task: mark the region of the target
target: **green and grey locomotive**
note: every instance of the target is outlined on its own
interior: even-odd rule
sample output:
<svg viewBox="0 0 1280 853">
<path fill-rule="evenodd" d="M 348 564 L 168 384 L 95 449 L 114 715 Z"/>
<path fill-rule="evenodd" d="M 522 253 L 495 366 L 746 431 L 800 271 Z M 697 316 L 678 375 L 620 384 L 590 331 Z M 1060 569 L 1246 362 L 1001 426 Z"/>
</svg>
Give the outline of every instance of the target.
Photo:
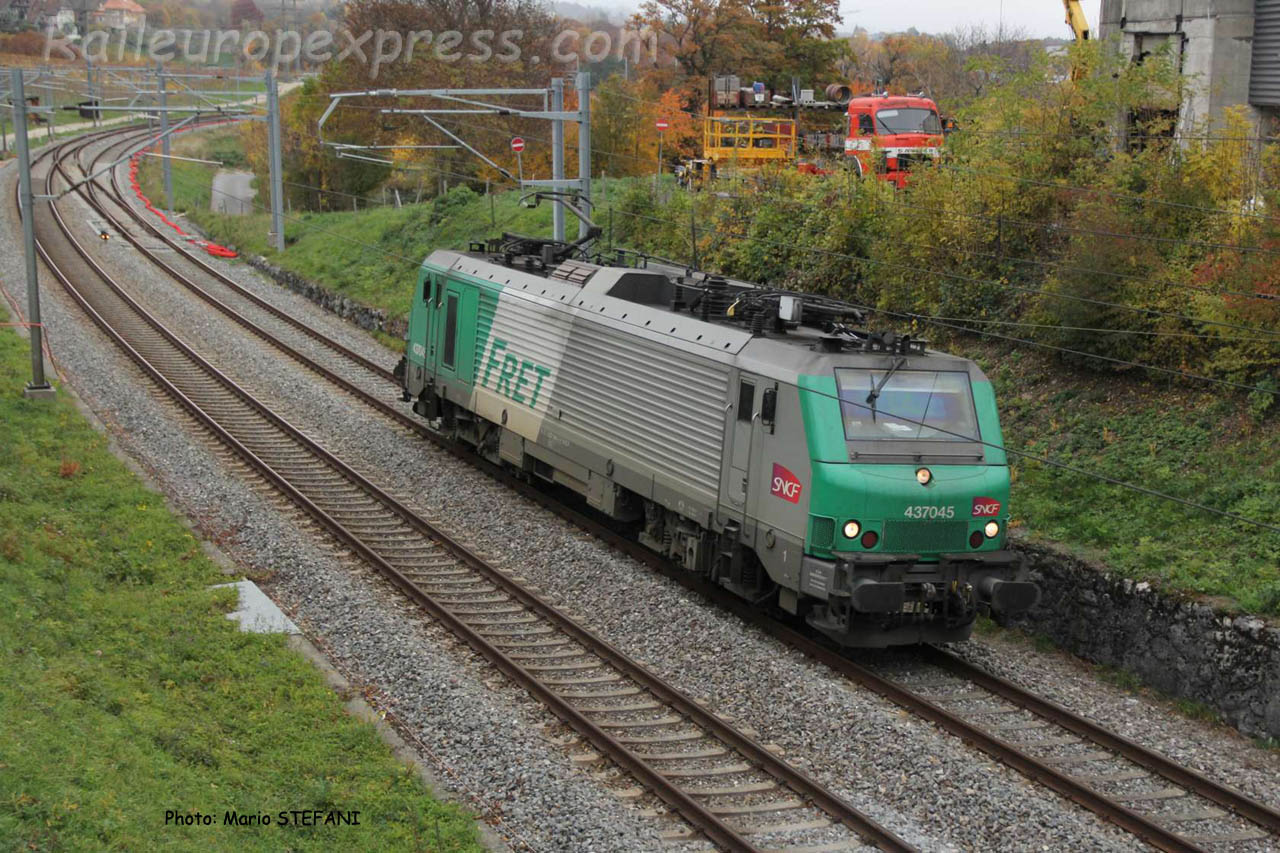
<svg viewBox="0 0 1280 853">
<path fill-rule="evenodd" d="M 435 251 L 420 267 L 401 372 L 406 396 L 416 411 L 490 460 L 571 489 L 604 515 L 634 525 L 642 542 L 681 566 L 754 601 L 774 603 L 847 646 L 879 646 L 964 639 L 980 610 L 1009 614 L 1030 608 L 1039 597 L 1018 556 L 1006 549 L 1010 478 L 992 386 L 974 362 L 928 349 L 919 339 L 863 331 L 858 309 L 831 299 L 771 289 L 635 259 L 569 260 L 565 245 L 507 235 L 463 251 Z"/>
</svg>

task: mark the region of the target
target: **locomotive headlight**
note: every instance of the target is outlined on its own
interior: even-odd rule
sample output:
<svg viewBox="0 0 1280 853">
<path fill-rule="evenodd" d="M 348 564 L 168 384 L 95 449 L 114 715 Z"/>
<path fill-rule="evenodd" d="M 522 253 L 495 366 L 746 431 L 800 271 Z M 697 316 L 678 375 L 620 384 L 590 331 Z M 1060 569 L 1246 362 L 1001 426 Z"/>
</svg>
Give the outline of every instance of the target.
<svg viewBox="0 0 1280 853">
<path fill-rule="evenodd" d="M 1000 526 L 998 522 L 994 521 L 989 521 L 985 526 L 984 531 L 985 535 L 989 540 L 994 538 L 1000 533 Z"/>
<path fill-rule="evenodd" d="M 932 480 L 932 474 L 930 470 L 924 466 L 916 470 L 915 475 L 918 483 L 923 486 L 927 486 Z"/>
<path fill-rule="evenodd" d="M 844 525 L 843 532 L 844 536 L 851 540 L 858 538 L 861 529 L 860 525 L 857 521 L 851 520 Z"/>
</svg>

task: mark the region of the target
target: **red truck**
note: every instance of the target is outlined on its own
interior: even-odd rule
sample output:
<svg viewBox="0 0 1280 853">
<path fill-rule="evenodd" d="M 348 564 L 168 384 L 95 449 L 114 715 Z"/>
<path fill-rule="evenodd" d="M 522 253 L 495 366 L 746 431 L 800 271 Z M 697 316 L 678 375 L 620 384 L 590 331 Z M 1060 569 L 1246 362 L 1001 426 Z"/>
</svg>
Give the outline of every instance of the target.
<svg viewBox="0 0 1280 853">
<path fill-rule="evenodd" d="M 884 93 L 851 98 L 847 106 L 848 130 L 844 142 L 845 155 L 852 160 L 860 174 L 876 174 L 902 188 L 907 183 L 911 169 L 915 164 L 934 161 L 938 156 L 944 139 L 944 128 L 935 102 L 928 98 L 917 96 L 891 96 Z"/>
</svg>

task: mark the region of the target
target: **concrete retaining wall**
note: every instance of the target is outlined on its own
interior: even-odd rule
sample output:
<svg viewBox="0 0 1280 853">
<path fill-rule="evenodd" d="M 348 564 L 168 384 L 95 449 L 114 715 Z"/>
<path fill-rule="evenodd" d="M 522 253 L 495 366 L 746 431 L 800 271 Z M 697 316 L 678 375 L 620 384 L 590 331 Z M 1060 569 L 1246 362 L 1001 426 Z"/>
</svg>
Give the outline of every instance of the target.
<svg viewBox="0 0 1280 853">
<path fill-rule="evenodd" d="M 302 295 L 326 309 L 368 331 L 380 331 L 401 340 L 407 332 L 407 323 L 404 319 L 388 316 L 385 311 L 368 307 L 338 294 L 297 274 L 270 264 L 264 257 L 245 255 L 245 260 L 252 266 L 270 277 L 282 286 Z"/>
<path fill-rule="evenodd" d="M 1037 543 L 1019 543 L 1014 546 L 1027 555 L 1029 568 L 1044 592 L 1039 606 L 1015 624 L 1047 636 L 1065 649 L 1087 660 L 1124 669 L 1163 693 L 1200 702 L 1220 712 L 1225 720 L 1247 735 L 1280 737 L 1280 629 L 1258 617 L 1217 608 L 1198 600 L 1155 590 L 1150 584 L 1108 576 L 1101 568 L 1055 548 Z"/>
</svg>

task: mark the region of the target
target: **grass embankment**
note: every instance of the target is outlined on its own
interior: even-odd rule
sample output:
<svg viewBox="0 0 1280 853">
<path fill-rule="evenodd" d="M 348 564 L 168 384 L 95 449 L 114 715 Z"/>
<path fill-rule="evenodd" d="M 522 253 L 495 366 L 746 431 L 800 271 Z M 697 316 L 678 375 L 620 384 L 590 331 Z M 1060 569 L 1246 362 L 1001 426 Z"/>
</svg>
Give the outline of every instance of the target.
<svg viewBox="0 0 1280 853">
<path fill-rule="evenodd" d="M 982 363 L 996 386 L 1007 446 L 1050 458 L 1100 475 L 1275 525 L 1280 497 L 1280 435 L 1274 415 L 1261 422 L 1249 413 L 1243 394 L 1212 392 L 1184 383 L 1151 382 L 1065 371 L 1042 355 L 966 342 L 956 348 Z M 1016 522 L 1036 538 L 1064 544 L 1126 576 L 1161 583 L 1173 589 L 1219 597 L 1253 612 L 1280 616 L 1280 534 L 1209 514 L 1158 498 L 1027 460 L 1012 460 L 1015 478 L 1012 498 Z"/>
<path fill-rule="evenodd" d="M 320 281 L 358 302 L 388 311 L 392 315 L 407 315 L 417 268 L 431 250 L 442 247 L 465 248 L 469 241 L 504 230 L 526 233 L 550 233 L 552 209 L 547 202 L 536 208 L 520 207 L 518 192 L 495 193 L 491 198 L 459 188 L 431 203 L 367 208 L 362 200 L 359 216 L 339 212 L 286 214 L 286 254 L 278 258 L 268 245 L 269 222 L 267 189 L 259 179 L 255 213 L 245 216 L 225 216 L 210 212 L 210 188 L 214 167 L 175 160 L 172 167 L 176 206 L 215 241 L 234 246 L 243 253 L 264 255 L 311 280 Z M 235 147 L 240 141 L 235 129 L 181 136 L 172 149 L 175 155 L 220 161 L 230 168 L 243 168 L 244 157 Z M 140 171 L 140 185 L 153 202 L 163 198 L 161 168 L 149 157 Z M 576 221 L 570 216 L 569 231 L 576 234 Z"/>
<path fill-rule="evenodd" d="M 29 402 L 20 395 L 28 359 L 25 341 L 0 331 L 0 613 L 0 819 L 0 847 L 7 849 L 328 849 L 480 850 L 473 821 L 459 808 L 434 801 L 414 772 L 396 760 L 370 727 L 349 716 L 317 671 L 276 636 L 246 634 L 224 616 L 235 607 L 235 590 L 209 590 L 210 585 L 228 581 L 155 493 L 144 487 L 110 452 L 65 396 L 53 402 Z M 359 826 L 223 826 L 224 811 L 276 816 L 289 809 L 359 811 Z M 165 824 L 165 811 L 212 814 L 214 825 L 183 827 Z"/>
<path fill-rule="evenodd" d="M 965 337 L 948 348 L 981 361 L 997 385 L 1008 446 L 1048 457 L 1103 475 L 1273 524 L 1280 498 L 1280 437 L 1274 412 L 1265 418 L 1249 414 L 1250 403 L 1234 391 L 1203 393 L 1205 386 L 1188 383 L 1174 386 L 1069 369 L 1034 352 L 991 346 Z M 1066 544 L 1124 574 L 1187 591 L 1220 597 L 1253 612 L 1280 615 L 1280 535 L 1189 509 L 1170 502 L 1035 463 L 1015 460 L 1013 503 L 1016 524 L 1040 539 Z M 395 209 L 377 209 L 359 213 L 304 214 L 288 224 L 289 250 L 272 260 L 359 301 L 401 315 L 407 313 L 415 263 L 436 247 L 457 247 L 492 232 L 487 198 L 463 198 Z M 180 194 L 191 203 L 192 217 L 219 239 L 266 255 L 267 217 L 227 217 L 208 214 L 208 167 L 180 165 Z M 526 233 L 548 233 L 550 210 L 517 210 L 512 192 L 496 197 L 498 225 Z M 148 163 L 148 182 L 158 180 L 158 167 Z"/>
</svg>

